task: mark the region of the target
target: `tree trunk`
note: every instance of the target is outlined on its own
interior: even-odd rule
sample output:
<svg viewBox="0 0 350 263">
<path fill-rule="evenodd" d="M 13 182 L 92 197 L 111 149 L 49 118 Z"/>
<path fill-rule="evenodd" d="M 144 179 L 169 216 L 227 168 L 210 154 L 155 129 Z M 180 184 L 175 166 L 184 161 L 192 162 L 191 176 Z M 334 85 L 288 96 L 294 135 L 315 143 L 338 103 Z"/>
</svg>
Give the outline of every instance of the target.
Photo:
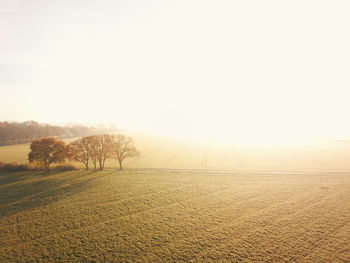
<svg viewBox="0 0 350 263">
<path fill-rule="evenodd" d="M 102 166 L 104 170 L 105 163 L 105 160 L 107 159 L 103 159 Z"/>
<path fill-rule="evenodd" d="M 50 170 L 50 166 L 49 168 L 50 164 L 50 163 L 48 159 L 46 157 L 44 160 L 44 166 L 47 172 L 51 171 Z"/>
<path fill-rule="evenodd" d="M 119 170 L 122 170 L 123 169 L 122 164 L 122 160 L 119 159 Z"/>
</svg>

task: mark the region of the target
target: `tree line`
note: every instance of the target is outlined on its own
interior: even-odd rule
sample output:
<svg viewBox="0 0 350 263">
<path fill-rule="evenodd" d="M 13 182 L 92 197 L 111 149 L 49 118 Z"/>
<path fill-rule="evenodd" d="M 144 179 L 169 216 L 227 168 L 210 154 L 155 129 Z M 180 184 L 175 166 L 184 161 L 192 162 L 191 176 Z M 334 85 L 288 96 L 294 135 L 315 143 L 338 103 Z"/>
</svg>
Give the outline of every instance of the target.
<svg viewBox="0 0 350 263">
<path fill-rule="evenodd" d="M 76 140 L 66 145 L 64 141 L 51 137 L 44 138 L 32 141 L 30 148 L 30 152 L 28 155 L 28 159 L 30 163 L 38 164 L 44 166 L 49 172 L 51 164 L 64 162 L 66 159 L 82 163 L 88 171 L 92 164 L 94 169 L 104 170 L 106 159 L 115 159 L 118 163 L 120 171 L 123 169 L 123 161 L 127 158 L 135 157 L 139 156 L 139 153 L 135 146 L 133 139 L 125 135 L 119 134 L 101 134 L 96 135 L 86 136 Z"/>
<path fill-rule="evenodd" d="M 76 125 L 65 127 L 46 124 L 42 124 L 34 121 L 27 121 L 22 123 L 16 122 L 0 122 L 0 145 L 6 145 L 31 142 L 32 140 L 45 137 L 68 138 L 72 137 L 76 137 L 87 136 L 91 134 L 110 133 L 115 132 L 115 129 L 111 128 L 101 127 L 88 127 L 80 125 Z"/>
</svg>

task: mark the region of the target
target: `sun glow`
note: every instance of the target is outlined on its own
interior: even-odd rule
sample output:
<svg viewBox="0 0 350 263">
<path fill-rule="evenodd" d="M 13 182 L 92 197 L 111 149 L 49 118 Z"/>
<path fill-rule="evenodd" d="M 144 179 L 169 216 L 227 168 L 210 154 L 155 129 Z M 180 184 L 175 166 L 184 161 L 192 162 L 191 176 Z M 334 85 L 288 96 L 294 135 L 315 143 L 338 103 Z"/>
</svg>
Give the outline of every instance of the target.
<svg viewBox="0 0 350 263">
<path fill-rule="evenodd" d="M 270 146 L 303 145 L 328 136 L 321 127 L 314 124 L 311 128 L 306 119 L 299 119 L 296 121 L 292 119 L 286 118 L 284 114 L 280 112 L 279 119 L 274 113 L 274 117 L 266 114 L 263 118 L 264 111 L 250 115 L 245 112 L 244 116 L 239 116 L 235 110 L 222 112 L 210 110 L 202 110 L 200 114 L 196 115 L 189 109 L 182 109 L 183 111 L 170 110 L 165 112 L 147 127 L 143 127 L 145 131 L 163 135 L 168 135 L 178 138 L 201 142 L 208 141 L 218 144 L 229 144 L 231 143 L 249 146 L 259 145 Z M 197 108 L 194 104 L 192 107 Z"/>
<path fill-rule="evenodd" d="M 331 1 L 217 1 L 153 1 L 149 2 L 119 1 L 104 5 L 95 3 L 86 4 L 83 9 L 62 0 L 53 8 L 47 1 L 22 10 L 19 5 L 6 4 L 1 8 L 12 15 L 5 18 L 4 41 L 0 41 L 0 56 L 7 64 L 6 78 L 1 78 L 0 113 L 4 119 L 26 120 L 33 119 L 44 122 L 112 123 L 119 127 L 196 140 L 210 140 L 223 143 L 232 141 L 244 144 L 266 144 L 270 145 L 297 144 L 324 137 L 345 137 L 350 135 L 349 105 L 350 39 L 347 26 L 350 22 L 348 1 L 340 1 L 336 4 Z M 18 17 L 25 19 L 26 23 L 18 23 Z M 45 11 L 32 13 L 36 9 Z"/>
</svg>

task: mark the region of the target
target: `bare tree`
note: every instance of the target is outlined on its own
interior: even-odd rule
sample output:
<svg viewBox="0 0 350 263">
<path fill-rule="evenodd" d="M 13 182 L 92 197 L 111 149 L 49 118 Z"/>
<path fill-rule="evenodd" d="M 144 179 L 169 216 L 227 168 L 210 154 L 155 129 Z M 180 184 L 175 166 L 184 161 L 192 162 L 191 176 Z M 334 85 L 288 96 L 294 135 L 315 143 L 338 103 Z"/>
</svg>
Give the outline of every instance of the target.
<svg viewBox="0 0 350 263">
<path fill-rule="evenodd" d="M 89 170 L 89 162 L 91 157 L 91 153 L 90 149 L 91 145 L 91 138 L 89 137 L 84 137 L 70 143 L 68 146 L 69 155 L 69 159 L 79 162 L 80 162 L 84 164 L 86 168 L 86 170 Z"/>
<path fill-rule="evenodd" d="M 88 136 L 89 140 L 89 154 L 93 163 L 95 171 L 97 168 L 97 147 L 95 146 L 97 143 L 96 135 L 91 135 L 93 136 Z"/>
<path fill-rule="evenodd" d="M 113 136 L 109 134 L 103 134 L 99 135 L 95 135 L 89 136 L 90 138 L 90 152 L 92 160 L 96 170 L 96 165 L 98 161 L 100 171 L 104 169 L 106 159 L 111 158 L 112 158 L 113 154 Z"/>
<path fill-rule="evenodd" d="M 103 170 L 105 166 L 105 161 L 109 158 L 114 158 L 118 160 L 120 170 L 124 169 L 123 168 L 122 164 L 125 158 L 135 157 L 139 155 L 139 152 L 137 151 L 133 141 L 131 138 L 124 135 L 117 135 L 103 134 L 99 135 L 95 135 L 84 137 L 73 142 L 69 144 L 69 158 L 72 160 L 84 163 L 87 170 L 89 169 L 89 164 L 91 160 L 96 171 L 98 165 L 100 170 Z"/>
<path fill-rule="evenodd" d="M 135 157 L 139 156 L 139 153 L 135 147 L 133 139 L 127 136 L 118 134 L 120 135 L 114 135 L 113 138 L 113 152 L 114 158 L 118 160 L 119 164 L 119 169 L 122 170 L 123 168 L 122 164 L 125 158 Z"/>
</svg>

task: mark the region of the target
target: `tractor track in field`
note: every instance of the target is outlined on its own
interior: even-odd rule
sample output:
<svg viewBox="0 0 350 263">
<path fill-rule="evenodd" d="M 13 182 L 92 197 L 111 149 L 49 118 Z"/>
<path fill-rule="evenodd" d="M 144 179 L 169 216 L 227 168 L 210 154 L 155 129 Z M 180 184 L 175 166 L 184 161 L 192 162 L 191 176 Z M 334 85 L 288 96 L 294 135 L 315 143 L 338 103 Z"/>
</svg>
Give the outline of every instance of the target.
<svg viewBox="0 0 350 263">
<path fill-rule="evenodd" d="M 174 153 L 167 159 L 163 162 L 162 166 L 166 166 L 165 167 L 170 165 L 186 148 L 188 148 L 185 144 L 184 146 L 183 146 Z"/>
<path fill-rule="evenodd" d="M 201 162 L 200 166 L 203 167 L 207 167 L 208 154 L 209 154 L 210 145 L 208 144 L 205 149 L 203 153 Z"/>
<path fill-rule="evenodd" d="M 18 222 L 12 227 L 3 224 L 0 254 L 4 256 L 0 258 L 12 262 L 40 262 L 50 257 L 54 260 L 77 261 L 82 258 L 95 260 L 96 255 L 109 262 L 106 258 L 131 262 L 190 261 L 201 262 L 211 259 L 216 262 L 228 262 L 235 260 L 251 259 L 255 262 L 295 262 L 308 261 L 319 262 L 324 256 L 330 263 L 333 256 L 326 253 L 333 250 L 332 242 L 336 244 L 334 258 L 345 259 L 348 254 L 344 249 L 348 249 L 349 218 L 349 197 L 350 171 L 335 171 L 323 172 L 262 170 L 256 171 L 194 169 L 168 169 L 155 167 L 143 169 L 127 169 L 123 172 L 117 172 L 113 169 L 88 173 L 84 176 L 79 176 L 79 172 L 50 175 L 50 179 L 57 182 L 57 187 L 64 186 L 70 182 L 74 185 L 91 181 L 82 188 L 65 191 L 48 191 L 56 194 L 55 203 L 23 210 L 4 218 L 3 223 Z M 40 196 L 27 195 L 31 202 L 36 203 Z M 23 188 L 10 185 L 13 192 L 22 192 Z M 39 175 L 33 182 L 49 179 Z M 37 190 L 46 189 L 45 185 L 40 184 Z M 29 173 L 28 178 L 34 178 Z"/>
<path fill-rule="evenodd" d="M 54 236 L 59 236 L 67 234 L 67 233 L 79 231 L 83 229 L 89 229 L 98 225 L 105 224 L 124 218 L 131 217 L 139 214 L 148 213 L 152 211 L 157 211 L 155 210 L 179 204 L 203 197 L 212 195 L 217 192 L 224 190 L 222 189 L 216 189 L 207 193 L 198 195 L 188 198 L 183 198 L 183 200 L 179 200 L 167 203 L 167 204 L 159 206 L 152 207 L 144 210 L 132 212 L 132 213 L 122 215 L 115 217 L 112 219 L 106 220 L 104 221 L 77 227 L 58 232 L 59 233 L 50 234 L 42 236 L 41 237 L 28 240 L 19 243 L 6 245 L 2 246 L 2 248 L 6 248 L 16 246 L 20 246 L 29 243 L 33 242 Z"/>
<path fill-rule="evenodd" d="M 232 152 L 235 156 L 242 169 L 244 169 L 248 168 L 247 164 L 246 163 L 239 153 L 237 149 L 234 146 L 232 149 Z"/>
<path fill-rule="evenodd" d="M 154 168 L 130 168 L 122 170 L 124 171 L 147 172 L 177 172 L 200 173 L 204 173 L 235 174 L 249 174 L 260 175 L 258 174 L 265 175 L 279 175 L 277 174 L 284 175 L 350 175 L 350 171 L 341 170 L 341 171 L 336 170 L 322 171 L 309 171 L 287 170 L 248 170 L 220 169 L 213 169 L 181 168 L 168 168 L 156 167 Z M 104 169 L 107 170 L 109 169 Z"/>
</svg>

